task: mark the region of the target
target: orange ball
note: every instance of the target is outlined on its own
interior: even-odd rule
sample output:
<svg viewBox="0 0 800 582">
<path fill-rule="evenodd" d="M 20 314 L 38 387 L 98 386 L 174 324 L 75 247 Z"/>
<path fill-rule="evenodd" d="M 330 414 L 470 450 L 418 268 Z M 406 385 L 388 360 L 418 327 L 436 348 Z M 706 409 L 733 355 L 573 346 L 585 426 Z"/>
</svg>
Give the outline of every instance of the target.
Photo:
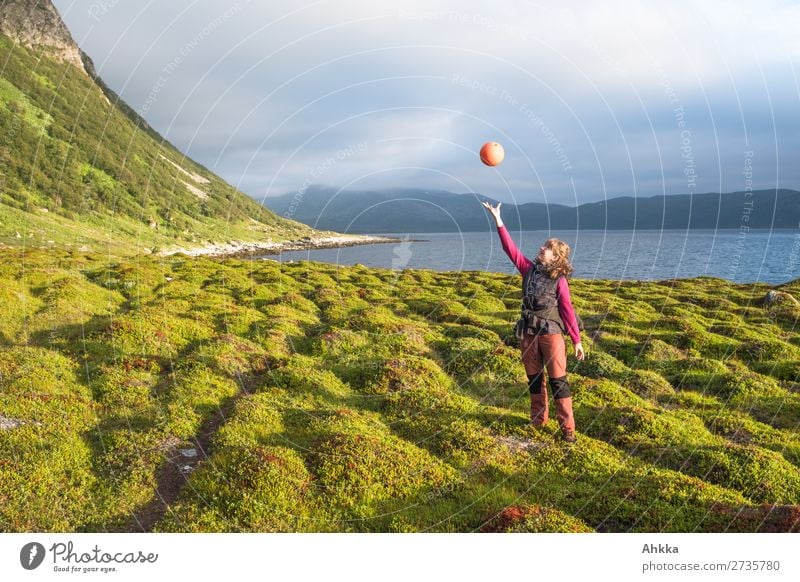
<svg viewBox="0 0 800 582">
<path fill-rule="evenodd" d="M 497 166 L 504 160 L 504 149 L 498 142 L 487 142 L 480 148 L 480 158 L 483 163 L 489 166 Z"/>
</svg>

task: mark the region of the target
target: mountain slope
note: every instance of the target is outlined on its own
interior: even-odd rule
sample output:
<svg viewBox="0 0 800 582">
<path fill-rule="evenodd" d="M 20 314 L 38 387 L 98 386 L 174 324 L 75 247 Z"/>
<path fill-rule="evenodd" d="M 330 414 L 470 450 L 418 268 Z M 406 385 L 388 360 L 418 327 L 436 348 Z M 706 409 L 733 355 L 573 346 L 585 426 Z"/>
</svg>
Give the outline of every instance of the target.
<svg viewBox="0 0 800 582">
<path fill-rule="evenodd" d="M 76 47 L 50 2 L 13 0 L 0 5 L 0 128 L 0 243 L 13 246 L 58 246 L 100 248 L 125 253 L 177 245 L 186 248 L 211 242 L 299 239 L 316 233 L 307 226 L 277 216 L 165 142 L 107 88 L 98 84 L 91 61 Z"/>
</svg>

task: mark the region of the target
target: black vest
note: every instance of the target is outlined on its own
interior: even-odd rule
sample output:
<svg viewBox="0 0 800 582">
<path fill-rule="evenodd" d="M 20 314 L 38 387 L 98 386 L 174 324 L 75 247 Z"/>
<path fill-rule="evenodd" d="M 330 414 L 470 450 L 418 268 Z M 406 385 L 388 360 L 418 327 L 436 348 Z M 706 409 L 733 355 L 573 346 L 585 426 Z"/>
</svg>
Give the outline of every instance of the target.
<svg viewBox="0 0 800 582">
<path fill-rule="evenodd" d="M 566 333 L 566 329 L 558 310 L 558 301 L 556 293 L 557 284 L 560 277 L 552 279 L 541 265 L 534 261 L 532 266 L 523 277 L 522 288 L 522 315 L 527 333 L 533 334 L 538 333 Z"/>
<path fill-rule="evenodd" d="M 544 310 L 549 308 L 558 307 L 558 302 L 556 293 L 556 289 L 559 278 L 554 279 L 544 270 L 540 264 L 534 261 L 532 266 L 523 277 L 522 287 L 523 303 L 523 309 L 534 311 Z"/>
<path fill-rule="evenodd" d="M 523 299 L 521 307 L 527 333 L 567 333 L 567 328 L 560 316 L 556 291 L 558 283 L 563 274 L 553 280 L 541 265 L 534 261 L 532 266 L 523 277 L 522 289 Z M 584 330 L 584 324 L 578 313 L 574 312 L 577 325 L 579 330 Z"/>
</svg>

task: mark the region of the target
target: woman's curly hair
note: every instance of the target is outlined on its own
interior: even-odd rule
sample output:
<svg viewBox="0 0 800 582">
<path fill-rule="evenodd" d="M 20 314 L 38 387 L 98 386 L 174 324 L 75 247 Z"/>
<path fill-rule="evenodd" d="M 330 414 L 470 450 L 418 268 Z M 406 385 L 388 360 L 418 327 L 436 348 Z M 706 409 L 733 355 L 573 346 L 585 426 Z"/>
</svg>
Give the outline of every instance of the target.
<svg viewBox="0 0 800 582">
<path fill-rule="evenodd" d="M 570 276 L 574 270 L 569 260 L 571 251 L 570 247 L 567 243 L 556 238 L 551 238 L 546 241 L 545 246 L 549 247 L 555 257 L 553 261 L 547 268 L 547 272 L 552 279 L 555 279 L 562 275 L 566 277 Z"/>
</svg>

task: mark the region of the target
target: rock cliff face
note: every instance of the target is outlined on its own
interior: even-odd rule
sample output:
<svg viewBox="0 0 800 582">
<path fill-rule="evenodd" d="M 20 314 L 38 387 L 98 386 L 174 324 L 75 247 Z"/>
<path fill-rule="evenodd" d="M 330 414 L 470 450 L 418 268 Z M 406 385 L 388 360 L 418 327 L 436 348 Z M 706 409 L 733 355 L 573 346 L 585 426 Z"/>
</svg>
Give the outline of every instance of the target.
<svg viewBox="0 0 800 582">
<path fill-rule="evenodd" d="M 58 12 L 50 0 L 0 0 L 0 31 L 16 42 L 26 47 L 46 50 L 57 59 L 73 64 L 86 73 L 80 50 L 61 18 Z"/>
</svg>

